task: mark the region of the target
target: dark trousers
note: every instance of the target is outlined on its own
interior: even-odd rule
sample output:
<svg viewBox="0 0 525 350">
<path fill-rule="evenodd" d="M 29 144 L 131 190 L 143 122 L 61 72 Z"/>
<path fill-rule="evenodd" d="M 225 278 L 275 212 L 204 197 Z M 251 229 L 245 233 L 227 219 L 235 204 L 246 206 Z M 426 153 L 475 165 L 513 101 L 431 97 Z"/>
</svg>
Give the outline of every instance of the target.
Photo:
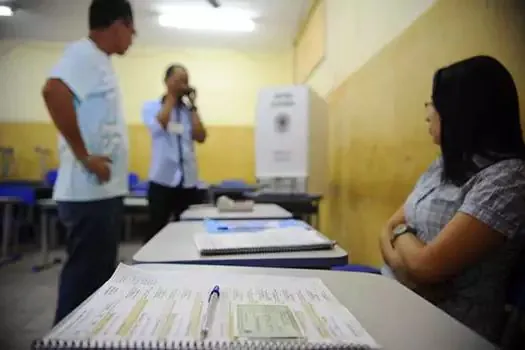
<svg viewBox="0 0 525 350">
<path fill-rule="evenodd" d="M 116 270 L 119 238 L 121 232 L 124 210 L 123 197 L 87 202 L 58 202 L 58 215 L 67 232 L 67 258 L 59 279 L 58 303 L 56 311 L 54 325 L 59 322 L 106 282 Z"/>
<path fill-rule="evenodd" d="M 150 226 L 149 230 L 143 239 L 144 243 L 148 241 L 169 222 L 171 215 L 175 221 L 180 221 L 180 215 L 191 205 L 201 203 L 200 192 L 197 188 L 169 187 L 150 181 L 148 191 L 148 202 Z"/>
</svg>

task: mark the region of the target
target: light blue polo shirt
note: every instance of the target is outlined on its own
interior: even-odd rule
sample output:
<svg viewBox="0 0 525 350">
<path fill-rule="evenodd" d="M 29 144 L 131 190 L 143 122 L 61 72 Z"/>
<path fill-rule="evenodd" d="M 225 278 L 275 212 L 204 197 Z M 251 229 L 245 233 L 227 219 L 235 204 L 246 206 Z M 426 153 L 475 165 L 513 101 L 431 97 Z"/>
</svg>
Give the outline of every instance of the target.
<svg viewBox="0 0 525 350">
<path fill-rule="evenodd" d="M 185 188 L 193 188 L 199 186 L 197 167 L 192 134 L 191 112 L 184 106 L 175 107 L 171 113 L 170 122 L 171 126 L 181 124 L 182 127 L 169 127 L 165 131 L 160 124 L 157 117 L 162 108 L 162 103 L 160 99 L 159 100 L 149 101 L 144 104 L 142 112 L 143 121 L 150 131 L 152 139 L 152 157 L 149 174 L 149 180 L 158 184 L 170 187 L 176 187 L 181 185 Z M 179 145 L 183 151 L 179 151 Z"/>
<path fill-rule="evenodd" d="M 105 155 L 110 157 L 112 161 L 110 165 L 111 177 L 109 182 L 100 184 L 94 174 L 89 173 L 75 157 L 61 134 L 59 138 L 59 163 L 58 175 L 54 188 L 53 198 L 58 201 L 91 201 L 112 198 L 125 195 L 128 191 L 128 136 L 123 114 L 121 95 L 110 57 L 96 46 L 90 39 L 86 38 L 73 43 L 68 46 L 59 62 L 52 70 L 49 77 L 59 79 L 67 85 L 74 94 L 77 118 L 82 137 L 89 153 L 95 155 Z"/>
</svg>

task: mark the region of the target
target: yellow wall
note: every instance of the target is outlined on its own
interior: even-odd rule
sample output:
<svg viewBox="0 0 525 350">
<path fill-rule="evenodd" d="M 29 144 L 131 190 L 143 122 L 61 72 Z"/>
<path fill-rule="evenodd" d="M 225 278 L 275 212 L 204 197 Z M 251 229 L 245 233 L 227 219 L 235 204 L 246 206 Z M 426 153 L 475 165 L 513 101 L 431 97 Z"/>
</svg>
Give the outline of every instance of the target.
<svg viewBox="0 0 525 350">
<path fill-rule="evenodd" d="M 436 0 L 321 0 L 325 3 L 324 12 L 326 19 L 326 33 L 321 34 L 326 38 L 324 59 L 317 69 L 309 77 L 308 84 L 322 96 L 326 97 L 331 91 L 342 83 L 349 75 L 357 70 L 394 38 L 405 29 L 427 9 Z"/>
<path fill-rule="evenodd" d="M 423 103 L 430 97 L 432 73 L 438 68 L 466 57 L 482 53 L 491 55 L 502 61 L 513 74 L 520 92 L 521 105 L 525 106 L 525 21 L 525 4 L 520 0 L 439 0 L 398 36 L 373 55 L 328 95 L 331 145 L 330 156 L 331 169 L 330 190 L 326 203 L 325 231 L 351 252 L 352 260 L 356 262 L 380 265 L 381 260 L 377 242 L 380 229 L 387 219 L 403 202 L 419 176 L 440 151 L 431 143 L 424 120 L 425 114 Z M 341 35 L 328 31 L 328 41 L 332 35 Z"/>
<path fill-rule="evenodd" d="M 325 56 L 326 48 L 326 2 L 317 0 L 313 2 L 304 26 L 298 35 L 298 39 L 295 43 L 294 58 L 294 81 L 298 84 L 304 84 L 313 72 L 322 62 Z"/>
<path fill-rule="evenodd" d="M 114 64 L 121 83 L 126 118 L 130 127 L 131 155 L 131 169 L 146 177 L 150 156 L 150 139 L 142 123 L 140 115 L 141 105 L 145 100 L 158 98 L 163 92 L 163 74 L 169 64 L 179 62 L 187 66 L 190 72 L 191 83 L 197 87 L 199 105 L 202 117 L 209 130 L 209 141 L 198 149 L 200 173 L 203 181 L 215 181 L 225 177 L 232 177 L 253 180 L 254 175 L 253 126 L 257 94 L 260 88 L 270 85 L 290 84 L 293 80 L 293 65 L 292 52 L 248 52 L 226 50 L 180 49 L 154 47 L 133 47 L 126 57 L 114 59 Z M 2 41 L 0 45 L 0 86 L 2 93 L 0 108 L 0 146 L 15 147 L 17 166 L 16 177 L 35 178 L 39 177 L 39 168 L 34 150 L 36 146 L 48 147 L 54 150 L 52 166 L 56 166 L 56 138 L 40 95 L 40 89 L 50 69 L 62 54 L 63 44 L 40 42 L 22 42 Z"/>
</svg>

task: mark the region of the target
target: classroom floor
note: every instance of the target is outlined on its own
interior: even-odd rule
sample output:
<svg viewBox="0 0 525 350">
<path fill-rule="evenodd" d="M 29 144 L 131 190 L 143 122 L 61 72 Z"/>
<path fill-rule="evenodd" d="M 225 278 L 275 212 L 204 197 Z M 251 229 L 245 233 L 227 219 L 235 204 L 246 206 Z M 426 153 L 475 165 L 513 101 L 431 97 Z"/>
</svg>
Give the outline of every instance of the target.
<svg viewBox="0 0 525 350">
<path fill-rule="evenodd" d="M 31 267 L 38 262 L 40 257 L 38 252 L 30 252 L 23 255 L 22 259 L 15 263 L 0 267 L 0 350 L 28 350 L 32 340 L 42 337 L 50 330 L 53 320 L 57 291 L 57 283 L 61 265 L 57 265 L 47 270 L 37 273 L 31 272 Z M 140 248 L 140 244 L 128 243 L 120 245 L 120 260 L 129 263 L 133 255 Z M 64 257 L 63 251 L 57 251 L 52 254 L 53 257 Z"/>
</svg>

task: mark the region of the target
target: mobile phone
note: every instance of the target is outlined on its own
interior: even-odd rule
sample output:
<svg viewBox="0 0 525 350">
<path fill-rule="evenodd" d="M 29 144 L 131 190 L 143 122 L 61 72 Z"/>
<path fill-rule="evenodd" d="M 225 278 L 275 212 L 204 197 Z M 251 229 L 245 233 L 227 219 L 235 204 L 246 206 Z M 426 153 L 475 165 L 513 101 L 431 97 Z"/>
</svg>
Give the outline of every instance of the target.
<svg viewBox="0 0 525 350">
<path fill-rule="evenodd" d="M 189 96 L 191 94 L 195 92 L 195 88 L 194 88 L 191 86 L 190 85 L 186 91 L 185 95 Z"/>
</svg>

